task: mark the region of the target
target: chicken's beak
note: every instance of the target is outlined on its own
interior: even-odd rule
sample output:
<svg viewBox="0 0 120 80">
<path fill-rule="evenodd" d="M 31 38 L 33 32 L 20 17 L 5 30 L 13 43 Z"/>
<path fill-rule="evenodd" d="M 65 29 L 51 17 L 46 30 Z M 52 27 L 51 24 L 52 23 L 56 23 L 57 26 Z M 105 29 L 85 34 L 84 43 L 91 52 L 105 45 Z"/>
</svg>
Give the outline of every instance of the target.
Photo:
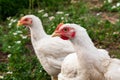
<svg viewBox="0 0 120 80">
<path fill-rule="evenodd" d="M 60 33 L 56 32 L 55 31 L 52 35 L 52 37 L 60 36 Z"/>
<path fill-rule="evenodd" d="M 17 26 L 22 26 L 22 23 L 19 21 L 18 20 Z"/>
</svg>

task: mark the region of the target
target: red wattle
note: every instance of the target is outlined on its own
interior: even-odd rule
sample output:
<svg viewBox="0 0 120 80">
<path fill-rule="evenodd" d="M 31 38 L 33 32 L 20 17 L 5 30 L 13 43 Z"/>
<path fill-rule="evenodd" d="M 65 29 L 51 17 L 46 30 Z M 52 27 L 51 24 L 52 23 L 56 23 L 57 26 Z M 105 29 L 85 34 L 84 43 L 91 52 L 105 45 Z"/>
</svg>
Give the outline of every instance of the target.
<svg viewBox="0 0 120 80">
<path fill-rule="evenodd" d="M 64 40 L 68 40 L 69 38 L 65 36 L 61 36 L 62 39 Z"/>
</svg>

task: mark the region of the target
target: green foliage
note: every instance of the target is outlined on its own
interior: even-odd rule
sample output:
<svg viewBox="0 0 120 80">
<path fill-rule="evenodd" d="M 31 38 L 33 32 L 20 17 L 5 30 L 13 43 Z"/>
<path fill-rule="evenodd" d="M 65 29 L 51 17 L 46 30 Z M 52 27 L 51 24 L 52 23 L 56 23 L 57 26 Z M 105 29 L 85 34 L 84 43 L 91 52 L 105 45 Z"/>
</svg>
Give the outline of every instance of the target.
<svg viewBox="0 0 120 80">
<path fill-rule="evenodd" d="M 7 17 L 16 15 L 16 13 L 20 12 L 18 11 L 23 9 L 25 8 L 28 8 L 29 4 L 28 5 L 29 1 L 27 0 L 11 0 L 13 1 L 9 0 L 0 0 L 0 19 L 5 20 Z"/>
<path fill-rule="evenodd" d="M 102 11 L 106 11 L 119 12 L 120 10 L 120 1 L 118 0 L 105 0 L 103 6 L 101 8 Z"/>
</svg>

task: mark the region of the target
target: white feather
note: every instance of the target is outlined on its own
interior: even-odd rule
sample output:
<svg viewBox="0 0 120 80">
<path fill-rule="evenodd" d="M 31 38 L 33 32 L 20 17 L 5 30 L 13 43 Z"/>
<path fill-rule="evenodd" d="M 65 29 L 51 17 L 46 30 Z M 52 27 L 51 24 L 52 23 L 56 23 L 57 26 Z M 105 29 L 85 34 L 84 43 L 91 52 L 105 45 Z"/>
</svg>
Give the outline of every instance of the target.
<svg viewBox="0 0 120 80">
<path fill-rule="evenodd" d="M 76 53 L 72 53 L 74 54 L 69 54 L 64 60 L 61 66 L 61 72 L 58 76 L 58 80 L 85 80 L 83 79 L 85 78 L 81 77 L 85 75 L 81 74 L 83 70 L 84 69 L 80 66 L 78 66 L 82 64 L 78 61 L 78 59 Z M 104 80 L 104 78 L 102 74 L 100 73 L 95 69 L 94 69 L 91 71 L 93 76 L 95 79 L 91 79 L 94 80 Z M 106 50 L 102 49 L 98 49 L 98 51 L 99 51 L 101 56 L 105 57 L 109 57 L 108 54 L 108 52 Z M 104 63 L 103 66 L 107 66 L 109 64 L 105 62 L 102 63 Z"/>
</svg>

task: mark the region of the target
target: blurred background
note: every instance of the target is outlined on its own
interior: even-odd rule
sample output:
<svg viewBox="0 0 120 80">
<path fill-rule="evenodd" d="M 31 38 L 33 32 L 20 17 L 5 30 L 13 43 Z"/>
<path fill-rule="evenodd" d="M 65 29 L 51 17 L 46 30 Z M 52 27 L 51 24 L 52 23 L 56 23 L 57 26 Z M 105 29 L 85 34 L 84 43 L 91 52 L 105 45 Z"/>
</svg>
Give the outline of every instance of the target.
<svg viewBox="0 0 120 80">
<path fill-rule="evenodd" d="M 28 29 L 24 27 L 18 27 L 16 26 L 17 22 L 20 18 L 21 17 L 27 14 L 33 14 L 37 16 L 42 20 L 44 28 L 47 34 L 51 34 L 55 29 L 57 25 L 58 24 L 63 21 L 65 23 L 75 23 L 80 25 L 86 28 L 88 33 L 92 39 L 95 44 L 96 47 L 101 48 L 108 50 L 111 57 L 115 57 L 120 58 L 120 0 L 0 0 L 0 80 L 50 80 L 50 76 L 44 71 L 35 54 L 32 45 L 30 41 L 30 36 L 29 29 Z"/>
</svg>

